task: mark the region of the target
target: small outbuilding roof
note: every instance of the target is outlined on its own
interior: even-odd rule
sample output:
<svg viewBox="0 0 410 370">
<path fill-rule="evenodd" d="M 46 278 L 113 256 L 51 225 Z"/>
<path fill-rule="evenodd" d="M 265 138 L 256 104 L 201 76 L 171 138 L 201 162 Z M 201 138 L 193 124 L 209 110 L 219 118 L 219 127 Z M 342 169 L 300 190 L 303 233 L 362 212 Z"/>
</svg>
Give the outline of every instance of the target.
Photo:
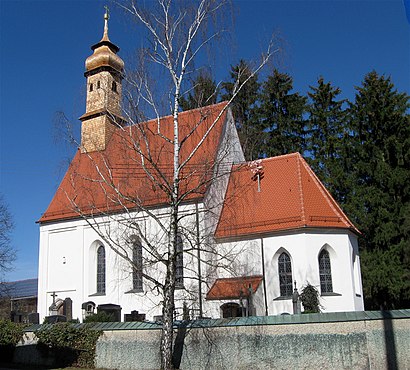
<svg viewBox="0 0 410 370">
<path fill-rule="evenodd" d="M 251 293 L 254 294 L 257 290 L 262 280 L 261 274 L 256 276 L 248 276 L 229 278 L 224 278 L 216 279 L 214 283 L 207 294 L 206 299 L 209 300 L 216 300 L 237 299 L 249 297 Z"/>
</svg>

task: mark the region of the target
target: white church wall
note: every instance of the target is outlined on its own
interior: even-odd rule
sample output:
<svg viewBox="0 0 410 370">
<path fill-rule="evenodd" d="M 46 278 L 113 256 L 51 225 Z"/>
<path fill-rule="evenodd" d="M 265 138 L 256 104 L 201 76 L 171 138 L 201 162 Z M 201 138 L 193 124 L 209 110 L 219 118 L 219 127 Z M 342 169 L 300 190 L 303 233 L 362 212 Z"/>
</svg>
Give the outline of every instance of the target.
<svg viewBox="0 0 410 370">
<path fill-rule="evenodd" d="M 295 230 L 263 237 L 265 268 L 265 274 L 268 308 L 268 315 L 275 315 L 285 313 L 293 313 L 292 297 L 280 297 L 278 260 L 281 253 L 286 252 L 290 257 L 292 269 L 292 282 L 296 281 L 298 292 L 308 283 L 316 287 L 321 293 L 318 256 L 324 248 L 329 254 L 331 269 L 333 292 L 321 294 L 320 298 L 323 312 L 355 311 L 364 309 L 360 274 L 360 266 L 358 254 L 357 237 L 348 231 L 344 230 L 312 230 L 304 232 Z M 217 248 L 225 253 L 229 252 L 238 259 L 232 263 L 232 270 L 218 270 L 217 277 L 227 277 L 262 274 L 261 259 L 261 239 L 241 240 L 233 242 L 221 242 Z M 207 302 L 211 306 L 210 312 L 215 315 L 219 301 Z M 260 300 L 262 306 L 256 309 L 264 314 L 264 301 Z"/>
<path fill-rule="evenodd" d="M 278 265 L 278 258 L 281 252 L 285 251 L 289 254 L 292 264 L 292 279 L 296 281 L 299 292 L 308 282 L 313 285 L 321 292 L 318 257 L 323 248 L 329 252 L 332 278 L 333 293 L 339 295 L 329 295 L 321 294 L 321 303 L 323 312 L 363 310 L 363 304 L 355 305 L 355 296 L 353 280 L 352 247 L 350 240 L 357 240 L 348 231 L 340 230 L 333 231 L 329 230 L 322 231 L 311 231 L 304 233 L 295 233 L 287 235 L 279 235 L 265 239 L 265 259 L 267 263 L 266 274 L 269 308 L 269 314 L 278 314 L 284 312 L 292 312 L 292 300 L 288 299 L 284 302 L 280 300 Z"/>
<path fill-rule="evenodd" d="M 38 308 L 40 315 L 40 322 L 49 314 L 49 308 L 53 301 L 52 293 L 57 294 L 57 299 L 71 298 L 73 300 L 77 300 L 81 299 L 83 292 L 82 281 L 83 283 L 83 275 L 82 262 L 83 258 L 82 239 L 82 231 L 75 222 L 67 222 L 60 224 L 52 224 L 40 227 L 39 279 L 38 300 Z M 74 318 L 78 317 L 74 313 Z"/>
<path fill-rule="evenodd" d="M 92 301 L 97 305 L 110 303 L 122 306 L 122 316 L 134 310 L 144 313 L 149 320 L 161 315 L 161 296 L 152 283 L 145 278 L 143 292 L 132 291 L 132 269 L 129 263 L 113 251 L 99 234 L 83 220 L 46 224 L 40 227 L 39 303 L 40 321 L 48 314 L 48 308 L 52 302 L 51 293 L 55 292 L 61 300 L 70 297 L 73 301 L 73 318 L 82 319 L 81 303 Z M 304 232 L 295 231 L 267 236 L 263 238 L 267 298 L 269 315 L 294 312 L 291 298 L 280 297 L 278 265 L 278 258 L 282 252 L 286 252 L 291 260 L 292 272 L 292 282 L 296 280 L 298 291 L 308 282 L 320 289 L 318 257 L 322 249 L 328 250 L 331 264 L 333 295 L 321 295 L 321 302 L 324 312 L 363 310 L 363 304 L 357 238 L 354 234 L 344 230 L 312 230 Z M 216 278 L 258 275 L 262 275 L 261 256 L 261 238 L 207 244 L 203 204 L 198 205 L 201 248 L 201 259 L 209 263 L 202 263 L 202 276 L 207 279 L 207 284 L 202 285 L 203 298 Z M 183 300 L 187 302 L 189 308 L 198 313 L 199 305 L 198 271 L 196 243 L 196 206 L 192 204 L 180 208 L 186 217 L 182 218 L 181 225 L 183 231 L 184 253 L 184 289 L 176 290 L 176 310 L 182 315 Z M 104 244 L 106 255 L 106 291 L 104 295 L 96 294 L 97 247 Z M 123 238 L 125 250 L 131 255 L 131 245 L 127 239 L 130 235 L 130 231 L 120 227 L 113 220 L 95 219 L 101 230 L 108 230 L 112 238 Z M 149 231 L 147 238 L 156 243 L 158 251 L 165 247 L 165 239 L 156 222 L 148 220 L 140 214 L 134 214 L 134 219 L 140 220 L 139 224 Z M 204 316 L 219 317 L 221 301 L 205 301 L 203 303 Z M 161 263 L 153 264 L 148 261 L 144 266 L 144 271 L 154 278 L 161 278 L 166 271 Z M 257 314 L 265 314 L 262 283 L 255 304 Z M 167 213 L 165 208 L 154 211 L 167 223 Z M 211 249 L 217 250 L 218 255 L 212 255 Z"/>
<path fill-rule="evenodd" d="M 67 221 L 40 226 L 39 312 L 41 321 L 48 313 L 48 308 L 52 302 L 51 292 L 55 291 L 61 299 L 69 297 L 73 300 L 73 318 L 82 319 L 83 313 L 81 309 L 81 304 L 88 301 L 93 301 L 97 305 L 110 303 L 120 305 L 122 309 L 122 316 L 134 310 L 147 314 L 147 320 L 161 315 L 161 297 L 154 284 L 143 278 L 143 292 L 132 292 L 132 266 L 109 247 L 102 237 L 107 230 L 106 237 L 117 238 L 124 238 L 123 248 L 131 258 L 132 253 L 131 244 L 126 240 L 130 232 L 118 226 L 117 222 L 97 217 L 94 221 L 99 225 L 100 235 L 83 220 Z M 184 289 L 176 290 L 176 307 L 182 316 L 183 301 L 187 302 L 189 308 L 198 310 L 198 282 L 197 273 L 198 269 L 195 246 L 196 222 L 196 210 L 195 205 L 181 206 L 181 213 L 186 215 L 181 221 L 181 225 L 184 247 Z M 155 245 L 159 252 L 166 247 L 166 241 L 157 223 L 135 214 L 135 218 L 140 218 L 141 225 L 149 231 L 147 238 Z M 97 293 L 97 250 L 100 245 L 104 245 L 106 258 L 106 289 L 105 294 Z M 161 263 L 154 264 L 144 261 L 144 269 L 147 274 L 160 280 L 164 276 L 165 266 Z M 155 211 L 161 217 L 163 222 L 168 222 L 166 209 L 159 209 Z M 199 214 L 199 229 L 203 231 L 202 203 L 198 206 Z M 204 286 L 203 294 L 207 293 Z"/>
</svg>

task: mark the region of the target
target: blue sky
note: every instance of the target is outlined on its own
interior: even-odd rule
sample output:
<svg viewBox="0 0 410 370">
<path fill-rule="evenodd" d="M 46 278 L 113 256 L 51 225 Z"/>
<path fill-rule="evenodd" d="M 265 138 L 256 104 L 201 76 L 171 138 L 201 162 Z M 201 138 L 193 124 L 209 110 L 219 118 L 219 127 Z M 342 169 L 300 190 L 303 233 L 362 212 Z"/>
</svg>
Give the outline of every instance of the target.
<svg viewBox="0 0 410 370">
<path fill-rule="evenodd" d="M 16 224 L 13 234 L 13 245 L 19 250 L 14 270 L 6 276 L 9 281 L 37 277 L 39 228 L 35 222 L 46 209 L 65 171 L 69 159 L 75 151 L 59 139 L 54 123 L 55 112 L 62 111 L 79 128 L 76 119 L 85 112 L 85 94 L 84 61 L 91 53 L 90 46 L 101 39 L 103 27 L 103 1 L 16 1 L 0 0 L 0 192 L 3 193 Z M 235 17 L 231 44 L 215 54 L 218 67 L 214 69 L 217 81 L 226 79 L 230 67 L 241 59 L 256 59 L 266 41 L 274 31 L 282 37 L 284 48 L 276 62 L 280 69 L 293 77 L 295 90 L 304 94 L 320 75 L 342 89 L 342 97 L 354 99 L 354 86 L 360 85 L 364 75 L 374 69 L 381 74 L 389 75 L 399 91 L 410 93 L 410 29 L 403 0 L 384 0 L 270 1 L 234 1 Z M 138 46 L 144 45 L 145 40 L 121 12 L 113 8 L 110 21 L 110 39 L 121 48 L 120 54 L 126 62 Z"/>
</svg>

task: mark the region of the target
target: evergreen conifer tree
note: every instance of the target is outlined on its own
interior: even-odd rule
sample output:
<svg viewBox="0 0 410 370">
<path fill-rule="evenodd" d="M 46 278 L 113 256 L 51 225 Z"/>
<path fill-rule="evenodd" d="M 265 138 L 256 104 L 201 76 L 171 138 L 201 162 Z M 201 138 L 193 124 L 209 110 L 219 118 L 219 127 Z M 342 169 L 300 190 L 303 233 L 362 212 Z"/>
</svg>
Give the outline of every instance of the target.
<svg viewBox="0 0 410 370">
<path fill-rule="evenodd" d="M 365 76 L 362 86 L 358 87 L 355 101 L 350 108 L 350 129 L 352 133 L 352 160 L 351 172 L 355 180 L 346 203 L 347 210 L 363 234 L 360 245 L 362 250 L 362 268 L 365 296 L 368 309 L 409 307 L 410 301 L 410 137 L 409 95 L 396 91 L 390 77 L 380 76 L 374 71 Z"/>
<path fill-rule="evenodd" d="M 346 125 L 346 112 L 343 107 L 346 100 L 337 100 L 338 96 L 341 92 L 339 88 L 332 86 L 330 82 L 325 83 L 321 76 L 317 81 L 317 86 L 310 86 L 311 92 L 307 92 L 310 99 L 308 107 L 309 118 L 307 122 L 307 127 L 306 148 L 308 155 L 308 159 L 314 171 L 332 194 L 339 202 L 343 202 L 345 198 L 346 177 L 345 176 L 347 164 L 345 160 L 346 156 L 346 141 L 349 137 Z"/>
<path fill-rule="evenodd" d="M 262 139 L 263 131 L 259 126 L 256 111 L 255 109 L 258 101 L 260 84 L 259 84 L 257 74 L 248 81 L 238 94 L 232 105 L 232 110 L 237 127 L 240 141 L 243 149 L 246 160 L 254 160 L 264 155 L 260 150 L 262 146 Z M 230 76 L 230 80 L 221 84 L 225 92 L 222 96 L 222 100 L 226 100 L 231 97 L 237 85 L 243 83 L 250 75 L 252 70 L 246 61 L 242 60 L 237 64 L 231 67 Z"/>
<path fill-rule="evenodd" d="M 293 81 L 292 77 L 275 69 L 272 75 L 268 76 L 267 80 L 263 83 L 260 100 L 260 108 L 258 111 L 263 130 L 266 134 L 263 151 L 267 157 L 294 152 L 299 152 L 303 154 L 305 149 L 305 143 L 304 139 L 305 133 L 305 122 L 304 115 L 306 111 L 307 98 L 297 93 L 291 93 L 293 86 Z"/>
<path fill-rule="evenodd" d="M 188 95 L 180 97 L 180 106 L 184 111 L 201 107 L 213 104 L 217 102 L 219 92 L 217 86 L 215 82 L 212 78 L 209 73 L 203 72 L 196 77 L 192 82 L 192 86 L 190 91 Z"/>
</svg>

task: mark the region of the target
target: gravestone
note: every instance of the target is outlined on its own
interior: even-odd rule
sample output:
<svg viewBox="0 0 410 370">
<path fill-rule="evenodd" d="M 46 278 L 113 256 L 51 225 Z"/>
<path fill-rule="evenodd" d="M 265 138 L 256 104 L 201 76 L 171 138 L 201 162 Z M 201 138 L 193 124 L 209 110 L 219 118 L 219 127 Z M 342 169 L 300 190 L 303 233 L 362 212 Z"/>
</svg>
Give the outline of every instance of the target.
<svg viewBox="0 0 410 370">
<path fill-rule="evenodd" d="M 46 316 L 44 320 L 45 323 L 53 324 L 59 322 L 66 322 L 67 320 L 67 318 L 65 316 L 61 315 L 49 315 L 51 316 Z"/>
<path fill-rule="evenodd" d="M 138 313 L 138 311 L 134 310 L 129 314 L 125 314 L 124 317 L 124 321 L 126 322 L 145 321 L 146 316 L 147 315 Z"/>
<path fill-rule="evenodd" d="M 121 322 L 121 310 L 122 310 L 121 306 L 113 304 L 103 304 L 97 306 L 97 313 L 104 312 L 109 315 L 113 315 L 115 321 L 117 322 Z"/>
<path fill-rule="evenodd" d="M 72 320 L 72 301 L 70 298 L 66 298 L 64 301 L 63 310 L 63 315 L 66 316 L 67 320 L 68 321 Z"/>
</svg>

